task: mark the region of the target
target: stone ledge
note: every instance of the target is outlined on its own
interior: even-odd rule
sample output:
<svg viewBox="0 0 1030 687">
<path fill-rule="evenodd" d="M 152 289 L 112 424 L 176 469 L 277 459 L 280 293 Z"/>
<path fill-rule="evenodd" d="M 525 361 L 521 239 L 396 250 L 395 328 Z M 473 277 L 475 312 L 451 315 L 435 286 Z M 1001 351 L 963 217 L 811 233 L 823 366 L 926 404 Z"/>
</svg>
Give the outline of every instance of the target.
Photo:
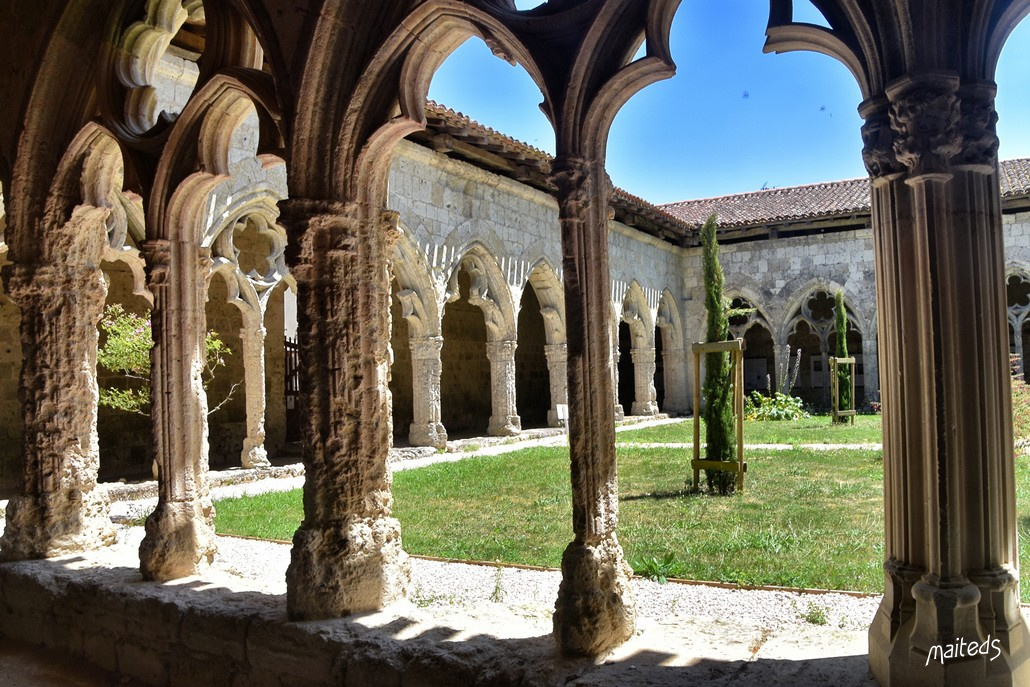
<svg viewBox="0 0 1030 687">
<path fill-rule="evenodd" d="M 872 686 L 866 670 L 865 633 L 793 626 L 783 634 L 729 618 L 674 617 L 662 622 L 642 620 L 634 637 L 601 662 L 557 657 L 548 618 L 526 616 L 488 604 L 466 610 L 431 614 L 403 601 L 384 611 L 325 621 L 291 622 L 286 618 L 284 597 L 265 585 L 214 570 L 167 585 L 142 581 L 128 549 L 46 560 L 0 564 L 0 635 L 56 650 L 148 684 L 164 686 L 196 685 L 263 686 L 339 685 L 346 687 L 482 686 L 515 687 L 661 685 L 832 684 L 838 687 Z"/>
</svg>

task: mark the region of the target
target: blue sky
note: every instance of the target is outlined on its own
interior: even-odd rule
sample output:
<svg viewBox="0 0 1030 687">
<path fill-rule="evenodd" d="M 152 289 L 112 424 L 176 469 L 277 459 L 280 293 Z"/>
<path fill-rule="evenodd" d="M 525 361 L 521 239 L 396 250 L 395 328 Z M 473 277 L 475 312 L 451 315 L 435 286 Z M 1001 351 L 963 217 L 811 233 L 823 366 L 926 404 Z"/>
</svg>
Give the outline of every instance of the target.
<svg viewBox="0 0 1030 687">
<path fill-rule="evenodd" d="M 768 4 L 754 0 L 694 0 L 682 3 L 672 28 L 672 51 L 678 67 L 676 76 L 647 88 L 630 100 L 617 117 L 608 140 L 608 170 L 615 184 L 654 203 L 659 203 L 864 176 L 858 109 L 861 96 L 853 77 L 840 63 L 826 56 L 805 52 L 778 55 L 762 53 Z M 482 41 L 471 39 L 452 54 L 433 78 L 430 97 L 489 126 L 553 153 L 553 131 L 538 107 L 542 96 L 524 70 L 492 57 Z M 1030 22 L 1028 18 L 1016 29 L 1005 48 L 997 76 L 1001 158 L 1030 157 Z M 808 2 L 794 2 L 796 19 L 823 24 L 821 16 Z M 520 1 L 520 7 L 540 4 L 533 0 Z"/>
</svg>

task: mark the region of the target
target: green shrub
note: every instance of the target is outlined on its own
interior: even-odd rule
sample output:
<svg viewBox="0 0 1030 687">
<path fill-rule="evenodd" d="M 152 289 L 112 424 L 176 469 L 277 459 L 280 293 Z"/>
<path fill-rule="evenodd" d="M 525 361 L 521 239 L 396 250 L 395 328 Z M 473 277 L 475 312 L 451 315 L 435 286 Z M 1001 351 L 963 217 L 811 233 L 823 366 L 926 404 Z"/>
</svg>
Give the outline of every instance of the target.
<svg viewBox="0 0 1030 687">
<path fill-rule="evenodd" d="M 810 414 L 804 410 L 802 399 L 777 392 L 774 392 L 772 396 L 765 396 L 754 390 L 745 400 L 745 419 L 765 421 L 794 420 L 809 418 Z"/>
</svg>

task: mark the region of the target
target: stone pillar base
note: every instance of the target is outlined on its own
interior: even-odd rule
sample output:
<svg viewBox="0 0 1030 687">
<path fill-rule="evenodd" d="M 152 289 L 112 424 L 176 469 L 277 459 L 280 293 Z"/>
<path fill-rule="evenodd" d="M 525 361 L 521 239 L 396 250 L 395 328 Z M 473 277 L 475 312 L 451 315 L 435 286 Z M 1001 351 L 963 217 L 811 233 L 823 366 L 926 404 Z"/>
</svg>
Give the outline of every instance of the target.
<svg viewBox="0 0 1030 687">
<path fill-rule="evenodd" d="M 264 445 L 264 439 L 257 440 L 253 440 L 246 438 L 243 444 L 243 449 L 241 455 L 241 463 L 243 468 L 263 468 L 270 467 L 271 464 L 267 456 L 267 452 Z"/>
<path fill-rule="evenodd" d="M 116 543 L 117 536 L 109 517 L 109 501 L 106 494 L 94 488 L 88 492 L 71 494 L 66 492 L 28 496 L 18 495 L 11 498 L 7 507 L 4 533 L 0 541 L 0 560 L 7 561 L 45 558 L 100 548 Z"/>
<path fill-rule="evenodd" d="M 447 435 L 444 426 L 440 423 L 429 423 L 424 425 L 411 424 L 409 427 L 409 443 L 413 446 L 427 446 L 439 449 L 446 449 Z"/>
<path fill-rule="evenodd" d="M 890 600 L 886 595 L 869 629 L 870 670 L 881 687 L 957 687 L 967 685 L 1006 687 L 1030 684 L 1030 637 L 1025 623 L 1019 622 L 1010 630 L 1005 629 L 1002 614 L 991 613 L 995 626 L 994 632 L 986 631 L 980 619 L 982 605 L 991 606 L 991 601 L 982 599 L 980 589 L 974 583 L 947 587 L 927 575 L 912 586 L 911 595 L 915 600 L 914 613 L 895 613 L 893 620 Z M 1001 593 L 1009 593 L 1011 604 L 1019 613 L 1016 584 Z"/>
<path fill-rule="evenodd" d="M 555 428 L 563 426 L 563 421 L 558 418 L 557 410 L 552 409 L 547 412 L 547 422 L 549 427 Z"/>
<path fill-rule="evenodd" d="M 645 402 L 634 402 L 631 407 L 632 416 L 653 416 L 658 414 L 659 410 L 656 402 L 652 401 Z"/>
<path fill-rule="evenodd" d="M 292 620 L 307 620 L 339 617 L 362 611 L 378 610 L 406 595 L 410 574 L 407 555 L 402 548 L 400 524 L 395 518 L 370 519 L 353 517 L 333 528 L 309 529 L 303 526 L 295 533 L 287 577 L 287 611 Z"/>
<path fill-rule="evenodd" d="M 615 418 L 616 421 L 620 421 L 625 419 L 625 413 L 624 409 L 622 405 L 617 403 L 614 408 Z"/>
<path fill-rule="evenodd" d="M 213 521 L 214 509 L 206 498 L 198 511 L 193 502 L 167 502 L 159 503 L 156 510 L 147 518 L 145 525 L 146 533 L 139 550 L 141 572 L 146 580 L 167 581 L 197 574 L 212 562 L 216 549 Z"/>
<path fill-rule="evenodd" d="M 554 635 L 560 651 L 567 655 L 599 656 L 629 639 L 634 631 L 635 606 L 629 582 L 632 572 L 624 559 L 621 547 L 613 537 L 595 546 L 571 542 L 563 553 L 562 564 L 562 581 L 559 589 L 553 621 Z"/>
<path fill-rule="evenodd" d="M 502 417 L 491 416 L 488 427 L 488 434 L 492 436 L 511 436 L 518 435 L 521 431 L 521 421 L 519 415 L 501 416 Z"/>
</svg>

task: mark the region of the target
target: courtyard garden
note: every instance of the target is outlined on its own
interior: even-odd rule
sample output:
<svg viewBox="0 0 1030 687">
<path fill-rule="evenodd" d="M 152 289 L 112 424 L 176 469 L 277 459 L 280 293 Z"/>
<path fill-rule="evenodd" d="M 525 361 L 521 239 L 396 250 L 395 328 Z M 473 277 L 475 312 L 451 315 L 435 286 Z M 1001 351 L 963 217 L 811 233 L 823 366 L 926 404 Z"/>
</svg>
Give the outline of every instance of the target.
<svg viewBox="0 0 1030 687">
<path fill-rule="evenodd" d="M 882 592 L 883 500 L 881 452 L 858 446 L 880 441 L 880 416 L 859 416 L 855 424 L 831 426 L 826 416 L 787 422 L 746 422 L 746 444 L 787 444 L 780 449 L 746 448 L 747 480 L 744 492 L 728 498 L 690 491 L 690 421 L 621 432 L 617 435 L 620 491 L 620 541 L 636 574 L 749 584 Z M 394 474 L 394 513 L 402 523 L 405 548 L 409 553 L 436 557 L 557 567 L 571 535 L 571 502 L 567 448 L 536 446 L 489 458 L 483 455 Z M 217 502 L 218 532 L 289 541 L 302 518 L 301 494 L 297 491 Z M 1030 458 L 1020 455 L 1015 462 L 1023 601 L 1030 601 Z M 846 448 L 805 446 L 813 444 L 851 444 Z M 652 443 L 682 445 L 647 447 Z"/>
</svg>

